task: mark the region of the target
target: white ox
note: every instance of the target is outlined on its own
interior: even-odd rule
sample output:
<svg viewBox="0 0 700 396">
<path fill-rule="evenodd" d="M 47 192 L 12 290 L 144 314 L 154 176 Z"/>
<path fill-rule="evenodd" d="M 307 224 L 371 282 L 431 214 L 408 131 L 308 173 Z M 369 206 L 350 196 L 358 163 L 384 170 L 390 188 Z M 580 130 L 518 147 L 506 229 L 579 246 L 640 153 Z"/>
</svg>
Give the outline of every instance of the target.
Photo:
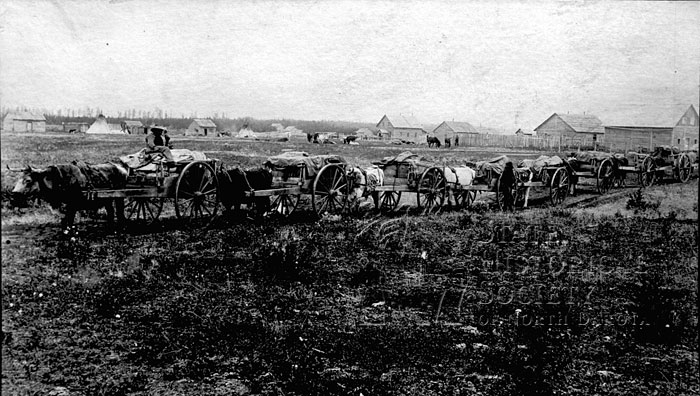
<svg viewBox="0 0 700 396">
<path fill-rule="evenodd" d="M 458 185 L 463 186 L 467 186 L 472 185 L 476 172 L 471 168 L 464 166 L 450 167 L 446 166 L 443 170 L 446 181 L 448 186 L 452 187 Z M 449 189 L 448 203 L 451 204 L 454 200 L 454 187 Z"/>
<path fill-rule="evenodd" d="M 347 175 L 351 186 L 351 190 L 348 199 L 350 209 L 358 210 L 361 203 L 366 202 L 368 197 L 371 195 L 374 201 L 375 208 L 377 208 L 379 203 L 379 193 L 374 191 L 377 186 L 383 186 L 384 180 L 384 173 L 382 169 L 376 166 L 368 168 L 351 167 L 348 171 Z"/>
</svg>

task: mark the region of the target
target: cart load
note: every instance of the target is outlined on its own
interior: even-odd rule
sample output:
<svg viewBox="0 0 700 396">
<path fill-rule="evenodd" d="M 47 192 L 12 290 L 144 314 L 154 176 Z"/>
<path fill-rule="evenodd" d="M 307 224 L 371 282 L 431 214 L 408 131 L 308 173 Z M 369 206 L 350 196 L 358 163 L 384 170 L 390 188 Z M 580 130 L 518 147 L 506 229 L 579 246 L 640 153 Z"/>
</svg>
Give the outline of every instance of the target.
<svg viewBox="0 0 700 396">
<path fill-rule="evenodd" d="M 395 156 L 385 157 L 380 161 L 372 162 L 384 171 L 384 185 L 399 185 L 408 184 L 416 180 L 427 169 L 436 165 L 429 158 L 406 151 Z"/>
<path fill-rule="evenodd" d="M 517 166 L 516 171 L 522 169 L 528 169 L 532 175 L 532 181 L 546 181 L 549 175 L 550 174 L 546 171 L 548 167 L 560 167 L 564 165 L 564 160 L 558 156 L 545 156 L 543 155 L 534 160 L 530 159 L 525 159 L 520 161 Z"/>
<path fill-rule="evenodd" d="M 475 184 L 485 184 L 489 185 L 501 175 L 506 167 L 506 164 L 511 161 L 505 154 L 486 161 L 479 161 L 474 164 L 476 172 L 475 177 Z"/>
<path fill-rule="evenodd" d="M 155 172 L 157 169 L 157 160 L 164 157 L 157 154 L 148 153 L 147 149 L 143 149 L 134 154 L 125 155 L 120 157 L 121 162 L 131 169 L 136 169 L 142 172 Z M 185 149 L 173 149 L 171 152 L 174 163 L 183 163 L 201 160 L 202 161 L 207 160 L 206 155 L 202 152 Z"/>
<path fill-rule="evenodd" d="M 334 155 L 319 155 L 311 156 L 304 152 L 286 152 L 280 155 L 269 157 L 263 165 L 272 172 L 272 184 L 270 189 L 245 192 L 248 197 L 269 197 L 271 201 L 270 211 L 287 217 L 296 209 L 300 202 L 302 194 L 310 196 L 311 200 L 310 205 L 314 212 L 318 215 L 342 213 L 346 207 L 350 190 L 350 183 L 347 176 L 347 162 L 342 156 Z M 308 202 L 304 199 L 300 204 L 304 205 Z"/>
</svg>

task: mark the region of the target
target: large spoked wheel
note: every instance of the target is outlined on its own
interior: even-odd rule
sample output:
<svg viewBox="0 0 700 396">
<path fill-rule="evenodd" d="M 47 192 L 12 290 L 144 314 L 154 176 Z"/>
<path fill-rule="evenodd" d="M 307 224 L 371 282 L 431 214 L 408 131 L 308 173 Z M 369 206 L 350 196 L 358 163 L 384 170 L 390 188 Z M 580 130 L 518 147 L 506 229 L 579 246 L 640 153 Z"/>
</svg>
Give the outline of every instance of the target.
<svg viewBox="0 0 700 396">
<path fill-rule="evenodd" d="M 647 156 L 644 160 L 641 167 L 640 176 L 640 184 L 644 187 L 648 187 L 653 185 L 656 181 L 656 166 L 655 162 L 651 156 Z"/>
<path fill-rule="evenodd" d="M 558 168 L 554 173 L 551 179 L 550 186 L 550 199 L 553 206 L 560 205 L 565 199 L 568 195 L 570 187 L 568 173 L 565 168 Z"/>
<path fill-rule="evenodd" d="M 330 164 L 325 166 L 320 170 L 313 183 L 312 198 L 312 206 L 314 210 L 319 217 L 326 213 L 334 214 L 343 212 L 347 203 L 350 188 L 346 173 L 342 166 Z"/>
<path fill-rule="evenodd" d="M 686 183 L 690 178 L 692 170 L 692 165 L 690 159 L 687 154 L 682 154 L 678 160 L 677 171 L 678 180 L 682 183 Z"/>
<path fill-rule="evenodd" d="M 388 211 L 392 211 L 397 208 L 401 198 L 401 192 L 390 191 L 386 191 L 381 194 L 380 203 L 380 210 Z"/>
<path fill-rule="evenodd" d="M 459 209 L 465 209 L 471 206 L 475 199 L 476 193 L 475 191 L 470 191 L 455 191 L 454 196 L 456 207 Z"/>
<path fill-rule="evenodd" d="M 597 186 L 597 189 L 600 194 L 606 194 L 612 187 L 614 183 L 615 175 L 615 171 L 613 163 L 610 159 L 603 160 L 598 169 L 596 182 Z"/>
<path fill-rule="evenodd" d="M 513 185 L 505 185 L 504 180 L 503 174 L 499 176 L 496 186 L 496 199 L 499 209 L 503 211 L 507 211 L 508 210 L 513 211 L 518 197 L 518 180 L 517 175 L 513 172 Z"/>
<path fill-rule="evenodd" d="M 149 225 L 153 224 L 159 217 L 162 211 L 164 200 L 163 198 L 126 198 L 124 209 L 126 219 L 140 224 Z"/>
<path fill-rule="evenodd" d="M 425 212 L 431 212 L 440 208 L 444 203 L 447 190 L 446 191 L 447 184 L 442 170 L 436 167 L 433 167 L 428 169 L 422 174 L 418 184 L 417 195 L 417 199 L 418 207 L 421 208 Z"/>
<path fill-rule="evenodd" d="M 269 211 L 272 214 L 277 215 L 281 215 L 287 217 L 291 215 L 295 210 L 299 202 L 300 198 L 299 194 L 295 195 L 291 194 L 282 194 L 280 195 L 272 196 L 272 202 Z"/>
<path fill-rule="evenodd" d="M 182 171 L 177 179 L 175 195 L 175 209 L 177 217 L 181 219 L 186 218 L 191 221 L 208 218 L 212 218 L 216 215 L 219 204 L 219 195 L 218 197 L 219 185 L 218 180 L 214 170 L 208 163 L 198 161 L 188 164 Z"/>
</svg>

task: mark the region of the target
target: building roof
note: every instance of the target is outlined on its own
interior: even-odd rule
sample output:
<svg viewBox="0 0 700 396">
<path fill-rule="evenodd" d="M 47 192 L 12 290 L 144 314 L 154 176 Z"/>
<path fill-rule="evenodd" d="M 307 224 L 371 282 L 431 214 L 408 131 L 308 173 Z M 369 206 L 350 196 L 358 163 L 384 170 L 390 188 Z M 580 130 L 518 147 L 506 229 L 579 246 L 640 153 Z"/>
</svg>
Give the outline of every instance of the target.
<svg viewBox="0 0 700 396">
<path fill-rule="evenodd" d="M 519 128 L 515 133 L 516 135 L 520 133 L 527 136 L 534 136 L 536 133 L 533 131 L 527 129 Z"/>
<path fill-rule="evenodd" d="M 13 112 L 9 113 L 5 118 L 10 117 L 10 119 L 24 121 L 46 121 L 44 115 L 27 111 L 21 112 Z"/>
<path fill-rule="evenodd" d="M 423 129 L 422 125 L 415 117 L 408 115 L 386 115 L 382 118 L 386 117 L 394 128 L 417 129 Z"/>
<path fill-rule="evenodd" d="M 376 133 L 369 128 L 365 127 L 362 127 L 355 131 L 354 135 L 361 135 L 376 136 Z"/>
<path fill-rule="evenodd" d="M 543 125 L 554 117 L 558 117 L 576 132 L 579 133 L 604 133 L 604 129 L 602 125 L 602 121 L 596 116 L 588 114 L 561 114 L 555 113 L 545 120 L 545 121 L 533 130 L 537 131 Z"/>
<path fill-rule="evenodd" d="M 212 120 L 208 119 L 195 119 L 192 121 L 196 123 L 201 127 L 210 127 L 215 128 L 217 127 Z"/>
<path fill-rule="evenodd" d="M 651 127 L 667 128 L 676 126 L 689 109 L 698 114 L 693 105 L 683 104 L 670 104 L 668 105 L 659 105 L 656 110 L 652 111 L 648 106 L 636 106 L 619 114 L 606 117 L 606 126 Z"/>
<path fill-rule="evenodd" d="M 445 121 L 441 124 L 437 126 L 444 124 L 449 127 L 453 132 L 458 133 L 478 133 L 477 129 L 473 127 L 470 123 L 466 122 L 452 121 Z"/>
</svg>

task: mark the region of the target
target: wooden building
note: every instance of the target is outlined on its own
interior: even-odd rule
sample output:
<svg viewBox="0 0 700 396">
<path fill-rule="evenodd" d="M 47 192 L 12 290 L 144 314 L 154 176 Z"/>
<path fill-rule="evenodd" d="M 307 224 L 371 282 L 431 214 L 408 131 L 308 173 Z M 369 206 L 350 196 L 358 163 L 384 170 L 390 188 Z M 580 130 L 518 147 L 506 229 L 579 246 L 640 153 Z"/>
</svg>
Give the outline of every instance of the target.
<svg viewBox="0 0 700 396">
<path fill-rule="evenodd" d="M 146 134 L 146 129 L 142 122 L 137 120 L 126 120 L 121 122 L 121 127 L 124 132 L 128 134 Z"/>
<path fill-rule="evenodd" d="M 697 148 L 700 127 L 698 118 L 698 114 L 693 105 L 686 108 L 670 109 L 660 116 L 652 117 L 643 113 L 627 115 L 626 119 L 620 118 L 613 125 L 605 126 L 605 145 L 613 150 L 636 151 L 650 151 L 659 146 L 666 145 L 675 146 L 681 149 L 688 149 Z"/>
<path fill-rule="evenodd" d="M 12 112 L 7 114 L 3 121 L 2 128 L 4 132 L 46 132 L 46 120 L 43 115 L 30 112 Z"/>
<path fill-rule="evenodd" d="M 412 116 L 404 115 L 394 115 L 390 116 L 384 115 L 377 124 L 376 127 L 388 131 L 391 139 L 397 139 L 411 141 L 418 143 L 425 143 L 427 133 L 420 122 Z"/>
<path fill-rule="evenodd" d="M 89 124 L 85 122 L 64 122 L 62 126 L 63 128 L 63 132 L 70 133 L 84 133 L 88 130 L 89 126 Z"/>
<path fill-rule="evenodd" d="M 593 115 L 581 114 L 561 114 L 555 113 L 534 129 L 538 136 L 543 137 L 555 136 L 566 137 L 575 137 L 592 138 L 592 140 L 597 140 L 597 136 L 605 134 L 602 121 L 597 117 Z"/>
<path fill-rule="evenodd" d="M 443 142 L 447 139 L 450 139 L 452 143 L 456 146 L 462 145 L 471 140 L 469 136 L 478 135 L 479 131 L 470 123 L 462 121 L 444 121 L 433 130 L 433 135 Z"/>
<path fill-rule="evenodd" d="M 204 136 L 217 137 L 217 127 L 212 120 L 208 119 L 194 119 L 185 132 L 185 136 Z"/>
</svg>

